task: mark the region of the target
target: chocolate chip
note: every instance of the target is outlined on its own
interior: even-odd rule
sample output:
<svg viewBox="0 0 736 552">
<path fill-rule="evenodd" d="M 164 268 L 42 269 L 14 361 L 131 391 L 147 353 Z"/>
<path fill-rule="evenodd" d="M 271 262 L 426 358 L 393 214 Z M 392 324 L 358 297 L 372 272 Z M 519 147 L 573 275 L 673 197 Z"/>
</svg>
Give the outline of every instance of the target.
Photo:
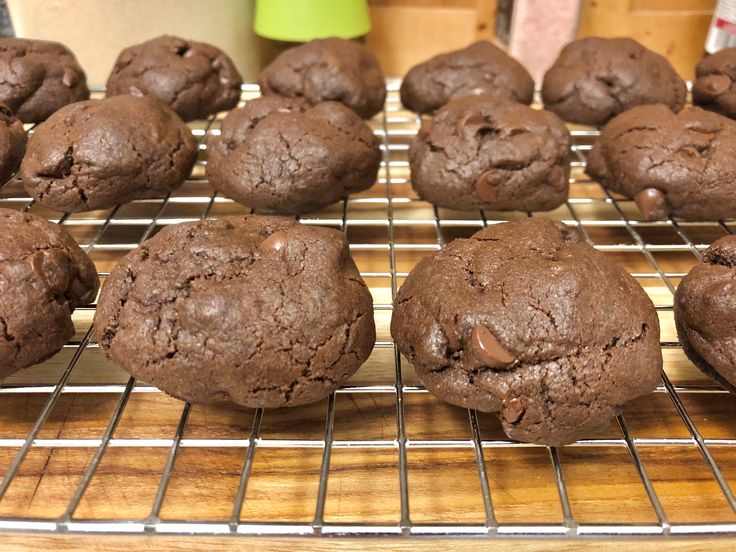
<svg viewBox="0 0 736 552">
<path fill-rule="evenodd" d="M 639 208 L 644 218 L 649 220 L 666 218 L 669 213 L 665 194 L 656 188 L 647 188 L 634 195 L 634 201 Z"/>
<path fill-rule="evenodd" d="M 729 90 L 731 86 L 731 80 L 728 76 L 721 74 L 712 74 L 700 79 L 700 82 L 708 93 L 713 96 L 718 96 Z"/>
<path fill-rule="evenodd" d="M 490 170 L 481 174 L 476 181 L 474 186 L 476 193 L 481 200 L 485 202 L 493 202 L 496 198 L 496 182 L 495 171 Z"/>
<path fill-rule="evenodd" d="M 62 75 L 62 82 L 66 87 L 71 88 L 77 85 L 79 81 L 78 75 L 76 71 L 68 67 L 64 67 Z"/>
<path fill-rule="evenodd" d="M 40 251 L 31 257 L 31 263 L 34 271 L 40 280 L 46 283 L 53 294 L 58 295 L 65 293 L 67 289 L 69 281 L 69 267 L 70 259 L 66 252 L 59 249 L 47 249 L 49 250 Z"/>
<path fill-rule="evenodd" d="M 525 412 L 525 409 L 520 399 L 516 397 L 503 400 L 503 408 L 502 413 L 504 420 L 510 423 L 515 423 L 522 417 Z"/>
<path fill-rule="evenodd" d="M 261 243 L 259 247 L 262 251 L 267 252 L 273 251 L 278 252 L 282 250 L 286 246 L 287 242 L 287 233 L 283 231 L 277 231 L 272 234 Z"/>
<path fill-rule="evenodd" d="M 486 327 L 479 324 L 474 327 L 471 333 L 470 342 L 470 346 L 471 354 L 483 365 L 493 368 L 506 368 L 515 361 L 514 357 L 507 351 L 503 347 L 498 340 Z"/>
</svg>

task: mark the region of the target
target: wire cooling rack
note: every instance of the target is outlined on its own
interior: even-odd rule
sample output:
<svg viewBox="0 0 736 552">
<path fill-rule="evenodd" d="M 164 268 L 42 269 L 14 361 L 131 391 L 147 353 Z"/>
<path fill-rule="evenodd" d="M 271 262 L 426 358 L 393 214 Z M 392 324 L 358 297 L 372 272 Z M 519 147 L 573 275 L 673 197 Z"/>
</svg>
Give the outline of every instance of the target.
<svg viewBox="0 0 736 552">
<path fill-rule="evenodd" d="M 672 323 L 672 296 L 677 284 L 710 242 L 732 231 L 730 223 L 644 222 L 631 201 L 611 195 L 584 175 L 585 157 L 597 132 L 573 128 L 571 195 L 564 206 L 546 215 L 576 227 L 589 242 L 631 272 L 650 294 L 660 315 L 665 368 L 657 391 L 626 406 L 624 413 L 591 438 L 560 449 L 509 442 L 494 416 L 442 404 L 420 387 L 410 366 L 397 352 L 388 332 L 393 295 L 417 260 L 456 237 L 469 236 L 485 225 L 536 214 L 450 211 L 421 202 L 410 188 L 406 149 L 420 121 L 400 107 L 397 82 L 391 82 L 384 113 L 369 123 L 382 141 L 383 163 L 376 186 L 346 201 L 302 218 L 303 223 L 331 226 L 346 231 L 354 258 L 374 297 L 378 339 L 373 355 L 347 385 L 317 405 L 272 411 L 204 407 L 185 404 L 127 376 L 104 359 L 92 337 L 93 306 L 79 309 L 74 316 L 78 335 L 52 360 L 9 377 L 0 387 L 0 525 L 5 531 L 256 535 L 441 536 L 605 536 L 736 535 L 736 501 L 728 481 L 736 476 L 736 400 L 702 375 L 683 357 Z M 220 116 L 192 126 L 201 151 L 190 181 L 165 199 L 133 202 L 110 210 L 59 215 L 31 202 L 16 179 L 0 189 L 0 206 L 32 211 L 64 225 L 93 258 L 103 280 L 117 260 L 165 225 L 202 218 L 248 213 L 248 209 L 214 193 L 205 178 L 206 136 L 219 133 Z M 242 99 L 258 96 L 256 86 L 245 86 Z"/>
</svg>

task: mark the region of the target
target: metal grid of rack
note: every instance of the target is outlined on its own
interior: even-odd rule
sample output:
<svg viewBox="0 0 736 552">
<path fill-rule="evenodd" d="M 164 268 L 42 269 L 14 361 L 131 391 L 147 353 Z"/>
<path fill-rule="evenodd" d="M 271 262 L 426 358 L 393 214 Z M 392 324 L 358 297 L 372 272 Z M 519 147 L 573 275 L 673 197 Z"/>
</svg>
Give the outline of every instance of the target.
<svg viewBox="0 0 736 552">
<path fill-rule="evenodd" d="M 583 455 L 573 468 L 562 450 L 512 442 L 491 428 L 488 415 L 444 406 L 432 398 L 412 379 L 411 371 L 381 327 L 371 368 L 379 376 L 358 376 L 318 406 L 319 435 L 270 435 L 264 429 L 275 412 L 259 410 L 243 413 L 242 435 L 188 434 L 195 406 L 171 400 L 177 415 L 160 430 L 132 435 L 118 432 L 130 410 L 150 408 L 146 403 L 132 404 L 137 396 L 162 396 L 158 390 L 129 378 L 84 377 L 84 373 L 98 371 L 99 351 L 91 336 L 91 306 L 74 313 L 79 332 L 51 369 L 30 369 L 0 385 L 0 404 L 12 400 L 36 404 L 25 425 L 12 425 L 13 412 L 0 410 L 1 425 L 12 429 L 0 432 L 0 451 L 6 458 L 0 490 L 0 531 L 271 535 L 426 536 L 656 536 L 704 534 L 736 535 L 736 499 L 727 480 L 736 470 L 722 453 L 736 446 L 736 432 L 703 430 L 707 416 L 691 415 L 705 404 L 725 403 L 735 412 L 730 395 L 690 369 L 682 374 L 667 364 L 682 366 L 682 357 L 676 338 L 664 331 L 661 343 L 666 359 L 661 385 L 648 401 L 666 402 L 674 414 L 668 418 L 656 406 L 645 414 L 662 418 L 649 430 L 632 429 L 628 411 L 617 418 L 610 431 L 567 447 L 563 451 L 612 450 L 625 454 L 624 462 L 634 475 L 622 495 L 602 501 L 607 511 L 595 516 L 578 515 L 577 499 L 571 495 L 570 474 L 596 459 Z M 362 274 L 374 294 L 377 319 L 389 320 L 393 295 L 417 258 L 440 248 L 447 241 L 512 217 L 546 214 L 459 213 L 433 207 L 417 199 L 409 186 L 406 150 L 421 121 L 400 107 L 397 82 L 391 82 L 385 111 L 370 123 L 382 142 L 384 160 L 375 187 L 321 213 L 302 217 L 302 223 L 334 226 L 346 232 Z M 651 293 L 661 317 L 671 316 L 673 294 L 678 281 L 713 239 L 732 231 L 729 223 L 643 222 L 630 201 L 613 196 L 584 176 L 585 155 L 598 132 L 573 128 L 571 196 L 564 206 L 548 215 L 576 227 L 590 244 L 619 260 Z M 218 116 L 192 129 L 200 144 L 200 158 L 188 183 L 165 199 L 135 202 L 106 211 L 60 216 L 34 205 L 15 180 L 0 190 L 0 206 L 40 213 L 69 229 L 96 262 L 103 280 L 114 262 L 165 225 L 199 218 L 248 212 L 210 189 L 202 168 L 206 163 L 206 136 L 220 132 Z M 175 475 L 185 450 L 215 450 L 234 450 L 240 460 L 229 497 L 228 514 L 204 519 L 166 516 L 166 502 L 181 479 Z M 254 515 L 249 490 L 262 467 L 258 459 L 265 451 L 280 454 L 307 451 L 316 456 L 307 515 L 295 520 Z M 471 460 L 462 465 L 464 476 L 473 479 L 479 505 L 476 519 L 464 522 L 463 505 L 453 504 L 454 519 L 417 514 L 416 506 L 434 498 L 419 495 L 413 487 L 414 451 L 464 452 Z M 394 516 L 341 517 L 332 505 L 335 479 L 356 476 L 361 467 L 335 459 L 335 453 L 388 451 Z M 131 468 L 143 451 L 156 450 L 163 461 L 146 480 L 148 503 L 137 515 L 111 515 L 124 492 L 106 498 L 109 507 L 101 518 L 80 511 L 108 457 L 118 451 Z M 512 483 L 504 481 L 488 458 L 502 450 L 509 453 L 513 462 L 525 460 L 513 456 L 531 450 L 544 455 L 550 478 L 539 484 L 552 493 L 559 514 L 556 522 L 525 521 L 524 510 L 534 504 L 515 504 L 512 515 L 499 515 L 499 506 Z M 690 522 L 678 513 L 674 520 L 662 495 L 671 493 L 651 472 L 658 464 L 649 459 L 648 450 L 677 451 L 685 448 L 698 454 L 688 469 L 723 503 L 719 515 Z M 62 494 L 53 498 L 62 507 L 47 514 L 26 514 L 52 465 L 50 452 L 35 477 L 31 497 L 12 500 L 13 491 L 36 451 L 84 451 L 78 476 L 61 482 Z M 46 432 L 62 399 L 88 395 L 106 397 L 110 406 L 104 418 L 93 423 L 99 432 Z M 347 397 L 382 397 L 385 435 L 354 428 L 347 437 L 335 429 L 350 412 L 336 406 Z M 411 432 L 407 427 L 412 399 L 421 396 L 433 411 L 452 412 L 466 427 L 460 436 Z M 632 515 L 623 522 L 606 514 L 632 505 L 626 493 L 636 488 L 649 515 Z M 300 496 L 296 484 L 270 500 Z M 444 484 L 434 488 L 419 485 L 423 494 L 450 492 Z M 258 95 L 257 86 L 244 86 L 244 99 Z M 432 464 L 422 463 L 422 470 L 432 472 Z"/>
</svg>

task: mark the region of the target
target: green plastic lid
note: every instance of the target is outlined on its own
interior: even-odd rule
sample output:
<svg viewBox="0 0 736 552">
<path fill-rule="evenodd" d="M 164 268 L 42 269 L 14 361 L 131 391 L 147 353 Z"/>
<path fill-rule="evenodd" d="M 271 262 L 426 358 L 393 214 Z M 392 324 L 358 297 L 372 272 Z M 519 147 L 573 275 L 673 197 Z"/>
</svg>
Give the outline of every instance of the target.
<svg viewBox="0 0 736 552">
<path fill-rule="evenodd" d="M 254 30 L 257 35 L 270 39 L 293 42 L 304 42 L 314 39 L 335 36 L 348 39 L 366 35 L 371 28 L 370 19 L 366 0 L 257 0 L 255 14 Z"/>
</svg>

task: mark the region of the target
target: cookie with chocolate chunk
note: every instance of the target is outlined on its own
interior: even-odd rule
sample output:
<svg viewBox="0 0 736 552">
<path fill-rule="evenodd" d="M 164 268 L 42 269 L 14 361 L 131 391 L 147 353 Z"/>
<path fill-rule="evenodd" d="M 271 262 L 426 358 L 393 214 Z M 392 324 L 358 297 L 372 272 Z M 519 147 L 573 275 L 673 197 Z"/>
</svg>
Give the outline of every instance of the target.
<svg viewBox="0 0 736 552">
<path fill-rule="evenodd" d="M 736 147 L 736 122 L 720 115 L 690 106 L 683 108 L 677 115 L 664 105 L 635 107 L 615 117 L 603 129 L 588 158 L 586 172 L 604 186 L 635 201 L 645 219 L 656 220 L 672 216 L 688 220 L 715 220 L 736 217 L 736 166 L 732 160 Z"/>
<path fill-rule="evenodd" d="M 221 50 L 211 45 L 166 35 L 124 49 L 119 55 L 107 82 L 106 93 L 108 97 L 122 94 L 149 95 L 168 105 L 185 121 L 205 118 L 213 113 L 234 108 L 239 101 L 242 79 L 231 59 Z"/>
<path fill-rule="evenodd" d="M 707 375 L 732 392 L 736 392 L 736 302 L 736 290 L 733 285 L 736 274 L 736 236 L 726 236 L 716 241 L 705 251 L 702 262 L 697 264 L 681 281 L 676 292 L 674 302 L 674 316 L 679 340 L 688 358 Z"/>
<path fill-rule="evenodd" d="M 565 124 L 553 113 L 534 109 L 518 103 L 498 100 L 497 96 L 484 94 L 463 96 L 451 101 L 439 110 L 432 119 L 428 119 L 410 145 L 409 152 L 412 185 L 420 198 L 442 207 L 467 210 L 475 209 L 541 211 L 554 209 L 565 201 L 568 196 L 570 136 Z"/>
<path fill-rule="evenodd" d="M 0 242 L 0 379 L 29 366 L 42 362 L 57 353 L 74 335 L 74 327 L 71 316 L 75 308 L 94 301 L 99 284 L 98 277 L 92 261 L 62 227 L 34 215 L 0 208 L 0 235 L 4 237 Z"/>
<path fill-rule="evenodd" d="M 499 414 L 506 434 L 514 440 L 550 445 L 564 445 L 588 436 L 616 416 L 626 403 L 655 389 L 662 364 L 657 313 L 649 297 L 633 278 L 561 223 L 542 218 L 532 218 L 490 226 L 467 239 L 455 239 L 440 251 L 423 259 L 411 272 L 396 297 L 391 325 L 392 335 L 401 353 L 413 364 L 424 387 L 440 398 L 455 405 Z"/>
<path fill-rule="evenodd" d="M 712 55 L 703 58 L 696 66 L 696 78 L 693 83 L 692 92 L 693 103 L 707 109 L 732 118 L 736 118 L 736 47 L 724 49 Z"/>
<path fill-rule="evenodd" d="M 287 50 L 278 56 L 261 74 L 258 81 L 263 96 L 276 95 L 289 98 L 301 98 L 313 105 L 327 101 L 341 102 L 364 118 L 369 118 L 382 110 L 386 95 L 386 83 L 378 61 L 369 49 L 364 45 L 354 41 L 331 37 L 332 38 L 314 40 Z"/>
<path fill-rule="evenodd" d="M 14 116 L 11 110 L 4 104 L 0 103 L 0 186 L 9 180 L 17 170 L 25 153 L 26 143 L 26 134 L 24 130 L 22 122 Z"/>
<path fill-rule="evenodd" d="M 332 229 L 303 225 L 289 218 L 252 216 L 201 221 L 168 226 L 123 258 L 113 270 L 102 291 L 94 321 L 96 336 L 103 352 L 126 371 L 173 396 L 194 403 L 233 402 L 244 406 L 271 408 L 311 403 L 328 395 L 353 374 L 369 356 L 376 338 L 371 295 L 351 259 L 345 234 Z"/>
<path fill-rule="evenodd" d="M 28 123 L 33 123 L 43 121 L 60 108 L 71 103 L 88 99 L 90 94 L 86 82 L 86 76 L 72 52 L 65 46 L 57 42 L 16 38 L 0 38 L 0 101 L 6 104 L 21 121 Z"/>
<path fill-rule="evenodd" d="M 546 109 L 554 112 L 566 121 L 595 126 L 602 126 L 614 116 L 635 106 L 653 104 L 664 104 L 674 111 L 679 111 L 685 103 L 687 92 L 685 83 L 666 58 L 646 48 L 631 38 L 606 38 L 590 37 L 573 41 L 563 48 L 558 58 L 543 77 L 542 98 Z"/>
<path fill-rule="evenodd" d="M 26 190 L 36 201 L 49 208 L 61 211 L 74 212 L 110 208 L 118 204 L 138 199 L 161 198 L 181 185 L 189 174 L 197 157 L 197 144 L 189 129 L 169 107 L 149 96 L 117 96 L 103 100 L 89 100 L 64 107 L 35 129 L 29 140 L 27 153 L 21 165 L 21 176 Z"/>
<path fill-rule="evenodd" d="M 439 55 L 412 68 L 403 79 L 400 92 L 402 104 L 407 108 L 418 113 L 427 113 L 436 110 L 454 98 L 468 94 L 491 93 L 499 97 L 528 105 L 532 102 L 534 90 L 534 81 L 522 64 L 488 41 L 480 41 L 463 49 Z"/>
<path fill-rule="evenodd" d="M 340 103 L 327 101 L 312 107 L 304 101 L 273 96 L 267 96 L 250 101 L 242 108 L 231 112 L 222 122 L 221 134 L 209 138 L 207 173 L 210 182 L 217 190 L 241 203 L 261 211 L 289 214 L 297 214 L 316 210 L 371 186 L 375 181 L 381 158 L 378 139 L 359 116 Z"/>
</svg>

